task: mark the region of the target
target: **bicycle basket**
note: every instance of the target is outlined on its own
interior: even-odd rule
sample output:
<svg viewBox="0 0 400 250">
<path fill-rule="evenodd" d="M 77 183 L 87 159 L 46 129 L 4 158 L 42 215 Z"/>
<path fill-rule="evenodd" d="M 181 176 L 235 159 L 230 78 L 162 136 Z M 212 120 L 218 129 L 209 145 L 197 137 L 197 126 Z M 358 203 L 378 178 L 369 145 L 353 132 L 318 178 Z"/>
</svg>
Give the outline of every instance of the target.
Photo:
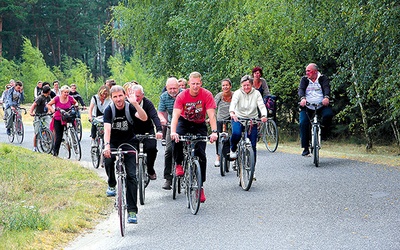
<svg viewBox="0 0 400 250">
<path fill-rule="evenodd" d="M 61 111 L 62 122 L 63 121 L 67 123 L 71 123 L 74 122 L 74 121 L 76 117 L 76 112 L 73 110 L 69 110 L 71 111 Z"/>
</svg>

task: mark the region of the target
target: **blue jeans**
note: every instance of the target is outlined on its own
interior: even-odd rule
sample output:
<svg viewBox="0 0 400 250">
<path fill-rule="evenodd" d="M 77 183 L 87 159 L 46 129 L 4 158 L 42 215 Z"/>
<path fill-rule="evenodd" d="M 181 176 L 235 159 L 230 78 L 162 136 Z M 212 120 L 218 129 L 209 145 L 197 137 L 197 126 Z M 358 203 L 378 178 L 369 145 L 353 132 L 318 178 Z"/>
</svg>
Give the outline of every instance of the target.
<svg viewBox="0 0 400 250">
<path fill-rule="evenodd" d="M 232 130 L 231 141 L 230 139 L 231 147 L 231 151 L 234 152 L 237 150 L 237 145 L 240 140 L 242 136 L 242 132 L 244 128 L 244 126 L 239 122 L 235 122 L 233 119 L 231 122 Z M 250 135 L 248 135 L 249 140 L 250 139 L 254 153 L 254 158 L 256 162 L 256 148 L 258 133 L 257 129 L 257 125 L 252 125 Z"/>
<path fill-rule="evenodd" d="M 311 131 L 311 123 L 310 119 L 313 119 L 313 115 L 314 111 L 305 107 L 301 109 L 300 114 L 300 131 L 301 147 L 304 148 L 308 148 L 310 143 Z M 333 116 L 333 112 L 330 106 L 324 106 L 317 110 L 318 117 L 322 117 L 321 122 L 321 136 L 322 138 L 326 138 L 329 131 L 330 125 L 332 121 Z"/>
</svg>

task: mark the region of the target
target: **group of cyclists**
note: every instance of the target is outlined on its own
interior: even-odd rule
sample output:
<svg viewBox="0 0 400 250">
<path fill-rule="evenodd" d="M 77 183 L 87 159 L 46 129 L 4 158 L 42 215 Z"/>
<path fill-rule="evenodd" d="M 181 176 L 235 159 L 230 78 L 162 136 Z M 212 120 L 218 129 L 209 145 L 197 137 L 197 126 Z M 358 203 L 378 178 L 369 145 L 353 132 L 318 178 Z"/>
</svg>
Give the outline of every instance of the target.
<svg viewBox="0 0 400 250">
<path fill-rule="evenodd" d="M 133 145 L 136 149 L 139 141 L 134 137 L 138 134 L 154 134 L 155 138 L 165 140 L 164 171 L 163 175 L 165 182 L 161 188 L 167 190 L 171 189 L 173 175 L 181 176 L 185 173 L 182 166 L 183 154 L 183 147 L 179 137 L 188 133 L 199 135 L 208 135 L 208 125 L 211 131 L 209 138 L 210 143 L 218 142 L 218 134 L 222 131 L 223 121 L 231 120 L 231 131 L 229 157 L 233 161 L 237 156 L 236 151 L 243 127 L 238 119 L 258 119 L 266 123 L 268 112 L 265 104 L 270 95 L 269 88 L 263 76 L 262 67 L 254 67 L 251 74 L 241 77 L 239 90 L 232 91 L 232 81 L 228 78 L 221 80 L 221 91 L 214 96 L 210 91 L 202 87 L 202 75 L 198 72 L 192 72 L 187 80 L 173 77 L 168 78 L 157 109 L 149 99 L 145 97 L 143 87 L 134 81 L 126 83 L 122 86 L 116 84 L 114 80 L 108 80 L 90 100 L 88 119 L 91 123 L 95 117 L 103 116 L 104 128 L 104 145 L 103 154 L 105 158 L 105 167 L 108 178 L 107 196 L 115 196 L 115 189 L 116 183 L 114 166 L 115 158 L 110 151 L 126 144 Z M 56 89 L 50 89 L 47 83 L 40 82 L 35 90 L 36 98 L 30 110 L 31 115 L 39 113 L 54 113 L 52 120 L 44 118 L 54 132 L 55 136 L 53 155 L 58 155 L 65 124 L 62 119 L 60 110 L 67 110 L 78 105 L 78 100 L 84 108 L 84 103 L 76 89 L 76 85 L 58 87 L 59 82 L 55 80 Z M 299 98 L 306 99 L 313 98 L 314 102 L 319 98 L 324 104 L 324 110 L 329 107 L 326 103 L 330 93 L 329 82 L 319 73 L 316 64 L 311 64 L 307 66 L 305 81 L 309 84 L 301 83 L 299 90 Z M 134 156 L 128 154 L 124 159 L 127 174 L 126 195 L 128 218 L 128 223 L 137 223 L 137 199 L 136 160 Z M 155 140 L 144 139 L 144 150 L 147 154 L 148 177 L 152 180 L 157 180 L 154 164 L 157 154 L 157 144 Z M 206 169 L 207 163 L 206 150 L 206 142 L 200 142 L 196 144 L 195 153 L 199 159 L 202 181 L 200 195 L 200 201 L 205 203 L 206 197 L 204 191 L 203 184 L 206 180 Z M 23 100 L 22 84 L 17 82 L 11 87 L 16 93 L 10 94 L 5 105 L 6 110 Z M 257 126 L 252 126 L 249 136 L 256 160 Z M 307 155 L 308 144 L 303 143 L 308 135 L 303 128 L 306 119 L 300 119 L 302 145 L 304 149 L 303 155 Z M 96 125 L 92 123 L 91 136 L 93 142 L 96 135 Z M 217 153 L 214 165 L 219 167 L 220 161 Z M 328 115 L 328 122 L 331 117 L 329 112 L 325 111 Z M 177 172 L 172 174 L 172 168 Z M 302 100 L 300 106 L 305 105 Z"/>
</svg>

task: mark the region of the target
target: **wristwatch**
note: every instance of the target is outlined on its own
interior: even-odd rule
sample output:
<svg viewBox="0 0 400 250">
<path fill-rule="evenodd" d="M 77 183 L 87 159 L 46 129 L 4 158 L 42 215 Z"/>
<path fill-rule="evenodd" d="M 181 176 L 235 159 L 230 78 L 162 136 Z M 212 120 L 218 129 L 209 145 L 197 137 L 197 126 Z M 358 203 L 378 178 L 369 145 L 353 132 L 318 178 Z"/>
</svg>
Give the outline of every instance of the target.
<svg viewBox="0 0 400 250">
<path fill-rule="evenodd" d="M 212 130 L 212 133 L 217 133 L 219 131 L 215 130 Z"/>
</svg>

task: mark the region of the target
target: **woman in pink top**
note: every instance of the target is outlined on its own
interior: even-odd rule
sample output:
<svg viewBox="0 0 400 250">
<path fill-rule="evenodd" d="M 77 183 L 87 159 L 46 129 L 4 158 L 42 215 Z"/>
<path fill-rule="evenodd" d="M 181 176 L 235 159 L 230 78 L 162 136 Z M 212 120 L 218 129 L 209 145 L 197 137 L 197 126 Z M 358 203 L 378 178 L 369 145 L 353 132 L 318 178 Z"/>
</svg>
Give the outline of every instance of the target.
<svg viewBox="0 0 400 250">
<path fill-rule="evenodd" d="M 53 153 L 54 156 L 58 156 L 59 151 L 63 135 L 64 128 L 67 124 L 63 122 L 61 118 L 61 114 L 60 110 L 70 110 L 73 105 L 74 107 L 77 103 L 75 99 L 71 96 L 69 94 L 70 90 L 68 86 L 66 85 L 65 85 L 61 87 L 60 92 L 60 96 L 57 96 L 50 101 L 47 105 L 49 111 L 53 113 L 54 113 L 53 119 L 55 135 L 55 141 Z M 54 104 L 55 110 L 53 107 Z"/>
</svg>

